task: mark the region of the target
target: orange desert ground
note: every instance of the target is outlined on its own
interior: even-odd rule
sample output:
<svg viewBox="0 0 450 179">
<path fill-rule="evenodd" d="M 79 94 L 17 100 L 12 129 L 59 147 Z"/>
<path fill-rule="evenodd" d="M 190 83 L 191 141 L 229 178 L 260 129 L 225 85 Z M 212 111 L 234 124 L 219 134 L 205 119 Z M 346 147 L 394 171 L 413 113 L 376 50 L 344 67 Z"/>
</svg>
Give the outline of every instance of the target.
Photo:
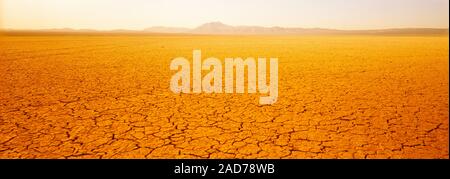
<svg viewBox="0 0 450 179">
<path fill-rule="evenodd" d="M 449 158 L 449 53 L 448 36 L 416 35 L 264 35 L 82 35 L 37 35 L 24 34 L 0 37 L 0 158 Z M 171 76 L 176 72 L 169 70 L 171 59 L 178 57 L 192 58 L 193 49 L 201 49 L 203 57 L 277 57 L 279 61 L 279 99 L 274 105 L 259 105 L 259 94 L 175 94 L 169 90 Z"/>
</svg>

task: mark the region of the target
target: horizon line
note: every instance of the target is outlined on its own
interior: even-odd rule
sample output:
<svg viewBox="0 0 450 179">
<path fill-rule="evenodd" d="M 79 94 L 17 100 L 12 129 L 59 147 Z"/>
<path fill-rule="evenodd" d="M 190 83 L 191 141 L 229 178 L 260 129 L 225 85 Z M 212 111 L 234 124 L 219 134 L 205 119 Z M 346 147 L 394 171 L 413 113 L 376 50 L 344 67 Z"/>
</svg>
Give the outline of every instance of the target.
<svg viewBox="0 0 450 179">
<path fill-rule="evenodd" d="M 119 31 L 142 32 L 151 32 L 145 29 L 147 29 L 148 28 L 140 29 L 127 29 L 123 28 L 105 29 L 83 28 L 82 28 L 60 27 L 62 28 L 32 28 L 28 29 L 16 28 L 0 28 L 0 31 L 44 31 L 42 32 L 49 31 L 58 31 L 63 32 L 64 30 L 71 31 L 83 31 L 104 32 Z M 371 31 L 394 30 L 418 30 L 416 29 L 425 30 L 450 30 L 450 28 L 430 27 L 390 27 L 384 28 L 362 29 L 342 29 L 315 27 L 311 28 L 297 27 L 288 27 L 274 26 L 270 27 L 258 26 L 257 27 L 270 28 L 277 28 L 294 29 L 317 30 L 322 30 L 345 31 Z M 163 27 L 164 28 L 183 28 L 185 27 L 180 27 L 158 26 L 152 26 L 151 28 Z M 196 28 L 184 28 L 189 30 L 193 30 Z M 257 26 L 246 26 L 249 27 L 255 27 Z"/>
<path fill-rule="evenodd" d="M 428 29 L 445 30 L 449 30 L 450 27 L 423 27 L 419 26 L 397 27 L 374 28 L 370 28 L 358 29 L 359 28 L 350 29 L 323 27 L 291 27 L 275 25 L 271 26 L 253 25 L 231 25 L 223 23 L 219 21 L 211 21 L 213 22 L 204 23 L 197 26 L 192 27 L 170 26 L 158 25 L 154 25 L 146 27 L 140 29 L 122 28 L 111 28 L 107 29 L 91 28 L 85 28 L 63 27 L 41 28 L 5 28 L 0 26 L 0 31 L 47 31 L 58 30 L 81 31 L 85 30 L 102 32 L 113 31 L 134 31 L 138 32 L 141 31 L 145 31 L 151 28 L 168 28 L 192 30 L 208 24 L 219 24 L 232 27 L 250 27 L 269 28 L 273 28 L 296 29 L 305 29 L 312 30 L 316 29 L 325 30 L 348 31 L 369 31 L 384 30 L 407 29 Z"/>
<path fill-rule="evenodd" d="M 64 27 L 66 28 L 34 29 L 4 29 L 0 28 L 0 34 L 8 35 L 33 34 L 62 34 L 75 35 L 84 34 L 97 35 L 108 34 L 125 35 L 123 34 L 136 35 L 165 34 L 170 35 L 182 34 L 203 35 L 440 35 L 449 36 L 449 28 L 406 27 L 400 28 L 367 29 L 344 30 L 340 29 L 322 28 L 285 27 L 275 26 L 268 27 L 260 26 L 248 26 L 248 25 L 232 26 L 216 21 L 214 22 L 205 23 L 199 26 L 192 28 L 156 26 L 135 30 L 129 29 L 110 29 L 106 30 L 85 28 L 79 28 L 79 29 Z"/>
</svg>

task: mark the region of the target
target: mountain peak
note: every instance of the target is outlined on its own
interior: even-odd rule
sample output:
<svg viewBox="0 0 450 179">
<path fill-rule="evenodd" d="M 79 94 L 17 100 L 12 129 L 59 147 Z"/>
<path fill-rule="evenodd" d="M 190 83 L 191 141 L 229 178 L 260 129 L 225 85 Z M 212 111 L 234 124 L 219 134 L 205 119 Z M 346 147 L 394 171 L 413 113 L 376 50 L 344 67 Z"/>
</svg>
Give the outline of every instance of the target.
<svg viewBox="0 0 450 179">
<path fill-rule="evenodd" d="M 197 27 L 196 29 L 207 28 L 212 28 L 216 29 L 223 28 L 231 28 L 232 26 L 224 24 L 224 23 L 217 21 L 216 22 L 212 22 L 206 23 Z"/>
<path fill-rule="evenodd" d="M 193 30 L 194 33 L 206 33 L 204 34 L 216 33 L 220 34 L 227 33 L 231 33 L 234 31 L 234 27 L 229 25 L 224 24 L 221 22 L 215 21 L 217 22 L 204 23 L 206 24 L 201 25 L 194 29 Z"/>
</svg>

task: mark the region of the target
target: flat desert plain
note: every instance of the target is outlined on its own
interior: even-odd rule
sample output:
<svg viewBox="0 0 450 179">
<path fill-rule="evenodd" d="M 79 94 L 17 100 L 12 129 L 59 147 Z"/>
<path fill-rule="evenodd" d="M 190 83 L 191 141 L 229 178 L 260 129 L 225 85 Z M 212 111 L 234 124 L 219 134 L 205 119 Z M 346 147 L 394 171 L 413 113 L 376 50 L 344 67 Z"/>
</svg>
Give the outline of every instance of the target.
<svg viewBox="0 0 450 179">
<path fill-rule="evenodd" d="M 0 158 L 449 158 L 449 36 L 364 36 L 352 35 L 330 36 L 232 36 L 182 35 L 60 35 L 20 35 L 0 37 Z M 277 57 L 279 61 L 279 99 L 274 105 L 259 105 L 258 100 L 261 94 L 175 94 L 170 91 L 170 78 L 176 72 L 169 69 L 170 61 L 176 57 L 185 57 L 191 60 L 193 49 L 202 50 L 202 57 L 216 57 L 222 60 L 226 57 Z"/>
</svg>

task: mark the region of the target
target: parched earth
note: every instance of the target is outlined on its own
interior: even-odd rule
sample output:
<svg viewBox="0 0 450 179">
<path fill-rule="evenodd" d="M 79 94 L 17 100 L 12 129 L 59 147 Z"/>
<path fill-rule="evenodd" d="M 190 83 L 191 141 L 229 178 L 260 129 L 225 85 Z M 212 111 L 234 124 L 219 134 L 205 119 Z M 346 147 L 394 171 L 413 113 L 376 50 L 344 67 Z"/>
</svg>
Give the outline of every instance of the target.
<svg viewBox="0 0 450 179">
<path fill-rule="evenodd" d="M 116 36 L 61 35 L 49 36 L 20 35 L 0 37 L 0 158 L 449 158 L 449 54 L 448 37 L 392 36 L 263 36 Z M 279 57 L 279 101 L 271 106 L 259 106 L 258 99 L 262 94 L 175 94 L 169 90 L 170 77 L 175 73 L 169 69 L 169 62 L 176 57 L 185 57 L 191 59 L 193 49 L 201 49 L 203 57 Z"/>
</svg>

